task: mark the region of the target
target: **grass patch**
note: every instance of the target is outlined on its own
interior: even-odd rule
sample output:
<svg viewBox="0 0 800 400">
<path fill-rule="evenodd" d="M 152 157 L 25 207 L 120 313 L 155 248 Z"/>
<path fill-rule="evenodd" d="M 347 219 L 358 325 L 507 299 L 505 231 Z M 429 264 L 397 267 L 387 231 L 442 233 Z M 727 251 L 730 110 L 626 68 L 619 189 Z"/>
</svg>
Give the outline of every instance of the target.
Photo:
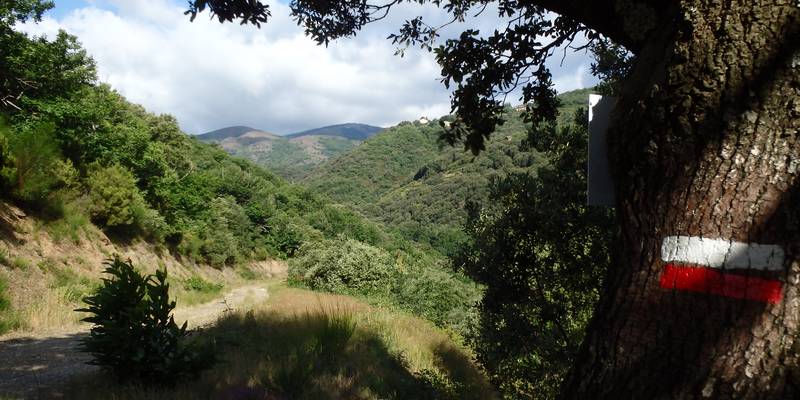
<svg viewBox="0 0 800 400">
<path fill-rule="evenodd" d="M 81 235 L 86 229 L 90 222 L 88 217 L 73 203 L 69 203 L 64 205 L 62 217 L 52 221 L 45 222 L 44 226 L 45 230 L 49 233 L 55 242 L 62 242 L 68 239 L 75 244 L 79 244 L 81 240 Z"/>
<path fill-rule="evenodd" d="M 204 303 L 212 300 L 218 297 L 224 287 L 223 283 L 210 282 L 199 276 L 193 276 L 182 282 L 179 287 L 175 288 L 175 297 L 179 304 L 186 306 Z"/>
<path fill-rule="evenodd" d="M 81 276 L 76 273 L 67 267 L 59 267 L 53 260 L 45 259 L 38 263 L 37 267 L 50 276 L 52 280 L 49 285 L 50 288 L 56 290 L 60 297 L 70 303 L 79 303 L 82 299 L 90 294 L 94 289 L 98 287 L 98 283 L 87 277 Z"/>
<path fill-rule="evenodd" d="M 236 270 L 237 274 L 243 279 L 248 281 L 252 281 L 257 279 L 260 277 L 253 270 L 244 266 L 240 266 L 236 268 Z"/>
<path fill-rule="evenodd" d="M 188 291 L 194 291 L 204 293 L 209 293 L 216 294 L 220 292 L 224 286 L 223 284 L 219 283 L 213 283 L 205 280 L 201 277 L 197 276 L 192 276 L 184 282 L 184 289 Z"/>
<path fill-rule="evenodd" d="M 7 283 L 4 278 L 0 275 L 0 335 L 14 329 L 20 328 L 22 324 L 18 314 L 12 310 L 10 301 L 6 295 Z"/>
<path fill-rule="evenodd" d="M 192 399 L 196 398 L 325 400 L 342 399 L 496 399 L 495 395 L 483 374 L 471 360 L 471 356 L 448 339 L 446 333 L 427 322 L 407 315 L 369 306 L 350 297 L 315 293 L 310 291 L 278 287 L 272 294 L 269 302 L 249 311 L 238 311 L 228 314 L 212 327 L 197 333 L 201 339 L 215 341 L 222 362 L 197 381 L 168 388 L 114 385 L 101 377 L 71 384 L 64 394 L 69 398 L 98 399 Z"/>
<path fill-rule="evenodd" d="M 22 257 L 13 257 L 8 265 L 8 266 L 13 269 L 23 270 L 27 270 L 31 267 L 31 262 L 28 260 Z"/>
<path fill-rule="evenodd" d="M 0 265 L 10 266 L 10 261 L 11 263 L 10 256 L 7 249 L 3 249 L 5 248 L 0 248 Z"/>
</svg>

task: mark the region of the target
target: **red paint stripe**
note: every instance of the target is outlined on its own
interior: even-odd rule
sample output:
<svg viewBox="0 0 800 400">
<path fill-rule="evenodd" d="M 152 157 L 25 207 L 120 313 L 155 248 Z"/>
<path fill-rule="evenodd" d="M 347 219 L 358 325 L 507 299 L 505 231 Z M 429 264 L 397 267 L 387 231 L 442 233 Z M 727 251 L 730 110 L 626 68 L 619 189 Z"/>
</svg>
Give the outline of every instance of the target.
<svg viewBox="0 0 800 400">
<path fill-rule="evenodd" d="M 667 264 L 659 282 L 662 288 L 714 294 L 733 298 L 753 300 L 771 303 L 778 303 L 782 297 L 782 285 L 781 281 L 721 272 L 712 268 L 686 266 L 674 264 Z"/>
</svg>

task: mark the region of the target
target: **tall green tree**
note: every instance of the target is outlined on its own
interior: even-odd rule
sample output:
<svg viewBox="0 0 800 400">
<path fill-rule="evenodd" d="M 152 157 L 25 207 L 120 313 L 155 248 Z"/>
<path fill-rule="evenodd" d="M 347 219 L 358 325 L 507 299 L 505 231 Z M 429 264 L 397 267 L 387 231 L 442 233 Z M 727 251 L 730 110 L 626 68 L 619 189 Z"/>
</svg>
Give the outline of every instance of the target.
<svg viewBox="0 0 800 400">
<path fill-rule="evenodd" d="M 456 259 L 456 265 L 468 275 L 487 288 L 480 306 L 481 324 L 470 340 L 480 360 L 503 395 L 510 399 L 550 399 L 556 396 L 559 386 L 578 351 L 601 289 L 603 277 L 609 265 L 613 224 L 612 213 L 608 209 L 586 206 L 586 185 L 587 139 L 585 110 L 577 110 L 576 125 L 556 129 L 552 125 L 539 127 L 531 133 L 534 146 L 550 158 L 550 164 L 538 169 L 537 173 L 518 173 L 494 181 L 491 186 L 490 200 L 483 209 L 473 211 L 466 228 L 472 241 Z"/>
<path fill-rule="evenodd" d="M 458 38 L 436 45 L 439 27 L 427 25 L 421 16 L 407 21 L 392 38 L 401 45 L 416 44 L 435 49 L 444 84 L 453 90 L 452 105 L 457 118 L 443 137 L 453 143 L 462 139 L 468 148 L 479 152 L 487 135 L 503 120 L 500 110 L 505 94 L 522 83 L 523 100 L 535 100 L 529 108 L 533 122 L 552 118 L 556 107 L 547 60 L 559 48 L 585 34 L 591 45 L 606 38 L 628 50 L 636 59 L 630 73 L 621 86 L 609 130 L 609 153 L 614 180 L 620 236 L 602 296 L 581 351 L 561 391 L 561 398 L 713 398 L 776 399 L 800 397 L 800 384 L 791 372 L 800 362 L 794 349 L 800 335 L 798 289 L 800 278 L 800 195 L 798 177 L 800 134 L 800 6 L 792 0 L 500 0 L 497 4 L 498 16 L 508 21 L 506 28 L 482 35 L 468 28 Z M 669 276 L 669 251 L 662 255 L 662 245 L 677 237 L 713 238 L 729 248 L 760 244 L 772 245 L 773 254 L 784 254 L 769 270 L 745 263 L 722 263 L 724 272 L 695 265 L 689 272 L 694 278 L 680 281 L 694 290 L 677 290 L 678 278 Z M 356 34 L 365 24 L 377 21 L 401 2 L 294 0 L 289 5 L 293 16 L 319 44 Z M 258 0 L 200 0 L 189 3 L 192 16 L 206 7 L 220 19 L 262 23 L 270 11 Z M 440 8 L 455 20 L 463 20 L 490 3 L 486 0 L 436 0 L 424 3 Z M 761 302 L 752 292 L 762 290 L 766 281 L 775 293 Z"/>
</svg>

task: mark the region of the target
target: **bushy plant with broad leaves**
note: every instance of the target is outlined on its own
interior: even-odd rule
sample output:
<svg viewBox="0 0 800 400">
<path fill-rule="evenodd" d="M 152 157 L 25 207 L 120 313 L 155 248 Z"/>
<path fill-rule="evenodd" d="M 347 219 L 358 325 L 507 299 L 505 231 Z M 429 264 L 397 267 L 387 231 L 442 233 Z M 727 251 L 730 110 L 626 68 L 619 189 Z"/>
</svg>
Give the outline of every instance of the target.
<svg viewBox="0 0 800 400">
<path fill-rule="evenodd" d="M 88 336 L 82 342 L 82 348 L 93 356 L 92 364 L 105 368 L 121 381 L 135 381 L 147 384 L 168 385 L 195 377 L 214 362 L 213 352 L 190 340 L 185 324 L 178 326 L 171 315 L 176 303 L 169 300 L 166 269 L 160 270 L 152 275 L 143 275 L 136 270 L 130 261 L 122 261 L 118 256 L 106 263 L 105 273 L 111 277 L 103 279 L 103 285 L 84 300 L 88 307 L 76 310 L 91 314 L 82 320 L 94 324 Z"/>
<path fill-rule="evenodd" d="M 313 289 L 338 293 L 367 295 L 382 294 L 387 294 L 396 276 L 394 261 L 390 254 L 383 250 L 351 239 L 340 238 L 335 240 L 327 240 L 309 244 L 301 248 L 299 257 L 291 261 L 289 270 L 290 278 L 296 281 L 301 282 Z"/>
</svg>

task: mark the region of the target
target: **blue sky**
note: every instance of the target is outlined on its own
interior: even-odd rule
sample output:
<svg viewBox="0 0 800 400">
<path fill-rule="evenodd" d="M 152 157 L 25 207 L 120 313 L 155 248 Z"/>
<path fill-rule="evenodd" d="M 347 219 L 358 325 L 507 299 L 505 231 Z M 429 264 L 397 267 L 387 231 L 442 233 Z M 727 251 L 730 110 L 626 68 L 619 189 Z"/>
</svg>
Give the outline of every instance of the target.
<svg viewBox="0 0 800 400">
<path fill-rule="evenodd" d="M 449 113 L 449 93 L 439 82 L 439 69 L 432 54 L 418 49 L 411 49 L 401 58 L 394 55 L 396 48 L 384 38 L 396 31 L 404 20 L 420 14 L 432 24 L 445 18 L 438 10 L 413 4 L 405 4 L 380 23 L 368 25 L 357 37 L 333 42 L 328 48 L 316 46 L 291 19 L 285 3 L 271 1 L 273 19 L 261 29 L 219 23 L 199 16 L 192 24 L 184 14 L 186 0 L 55 0 L 56 6 L 40 24 L 28 24 L 19 28 L 33 35 L 54 35 L 60 28 L 76 36 L 97 62 L 99 79 L 109 84 L 132 101 L 143 105 L 151 112 L 173 114 L 187 133 L 194 134 L 232 125 L 246 125 L 282 134 L 338 123 L 357 122 L 386 126 L 423 116 L 436 117 Z M 560 66 L 560 57 L 551 63 L 557 90 L 564 91 L 588 86 L 596 82 L 589 74 L 590 60 L 587 55 L 570 52 Z M 489 9 L 476 19 L 447 28 L 443 36 L 454 36 L 467 27 L 488 31 L 504 24 Z M 517 104 L 516 95 L 507 100 Z"/>
</svg>

